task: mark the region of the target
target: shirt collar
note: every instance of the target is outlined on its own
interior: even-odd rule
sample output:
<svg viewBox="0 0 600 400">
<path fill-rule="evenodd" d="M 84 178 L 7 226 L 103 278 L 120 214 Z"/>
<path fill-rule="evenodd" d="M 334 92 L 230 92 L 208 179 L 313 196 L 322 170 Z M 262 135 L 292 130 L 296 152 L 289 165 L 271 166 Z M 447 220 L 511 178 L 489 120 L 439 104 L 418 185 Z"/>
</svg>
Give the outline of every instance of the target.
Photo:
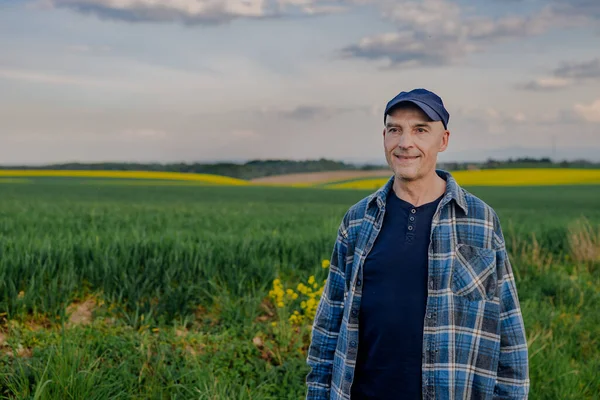
<svg viewBox="0 0 600 400">
<path fill-rule="evenodd" d="M 468 214 L 468 208 L 466 203 L 465 194 L 450 172 L 440 169 L 436 169 L 437 174 L 446 181 L 446 188 L 444 197 L 442 200 L 443 206 L 451 200 L 454 200 L 461 208 L 465 214 Z M 393 174 L 382 187 L 372 194 L 369 197 L 367 205 L 369 206 L 376 202 L 377 206 L 381 209 L 385 207 L 387 197 L 391 190 L 394 182 L 394 176 Z"/>
</svg>

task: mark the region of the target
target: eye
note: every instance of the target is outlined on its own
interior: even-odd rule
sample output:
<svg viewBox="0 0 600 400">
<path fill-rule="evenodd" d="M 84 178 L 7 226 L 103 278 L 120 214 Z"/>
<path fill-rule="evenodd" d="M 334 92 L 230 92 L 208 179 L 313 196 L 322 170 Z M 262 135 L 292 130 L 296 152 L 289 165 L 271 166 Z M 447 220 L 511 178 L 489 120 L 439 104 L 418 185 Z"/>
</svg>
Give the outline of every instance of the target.
<svg viewBox="0 0 600 400">
<path fill-rule="evenodd" d="M 417 128 L 417 130 L 419 133 L 423 133 L 427 131 L 423 128 Z"/>
</svg>

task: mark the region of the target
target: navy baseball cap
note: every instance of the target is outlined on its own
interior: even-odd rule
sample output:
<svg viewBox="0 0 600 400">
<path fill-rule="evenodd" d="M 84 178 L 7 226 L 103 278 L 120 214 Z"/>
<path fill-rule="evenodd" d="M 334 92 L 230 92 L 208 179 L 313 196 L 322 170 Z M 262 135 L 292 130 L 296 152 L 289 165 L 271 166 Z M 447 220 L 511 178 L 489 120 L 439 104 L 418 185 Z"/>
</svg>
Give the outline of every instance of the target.
<svg viewBox="0 0 600 400">
<path fill-rule="evenodd" d="M 441 121 L 446 129 L 449 121 L 449 114 L 445 107 L 441 98 L 433 92 L 422 88 L 418 88 L 408 92 L 401 92 L 388 102 L 384 114 L 384 122 L 391 109 L 400 103 L 405 102 L 410 102 L 420 107 L 422 111 L 434 121 Z"/>
</svg>

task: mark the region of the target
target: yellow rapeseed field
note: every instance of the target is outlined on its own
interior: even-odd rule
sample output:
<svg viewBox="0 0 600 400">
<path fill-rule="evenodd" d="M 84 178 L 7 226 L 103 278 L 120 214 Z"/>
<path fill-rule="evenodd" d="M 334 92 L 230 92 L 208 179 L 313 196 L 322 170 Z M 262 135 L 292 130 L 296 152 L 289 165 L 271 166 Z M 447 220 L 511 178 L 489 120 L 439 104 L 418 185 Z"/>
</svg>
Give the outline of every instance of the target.
<svg viewBox="0 0 600 400">
<path fill-rule="evenodd" d="M 223 176 L 208 174 L 188 173 L 166 172 L 136 171 L 111 171 L 89 170 L 0 170 L 0 177 L 49 177 L 104 178 L 136 179 L 153 180 L 195 181 L 207 184 L 228 185 L 249 185 L 250 183 L 244 180 Z"/>
<path fill-rule="evenodd" d="M 524 186 L 547 185 L 569 185 L 600 184 L 600 169 L 566 169 L 551 168 L 545 169 L 527 168 L 525 169 L 507 169 L 456 171 L 452 172 L 452 174 L 460 185 L 469 186 Z M 377 189 L 386 183 L 389 177 L 372 179 L 364 179 L 327 185 L 328 188 L 345 189 Z"/>
</svg>

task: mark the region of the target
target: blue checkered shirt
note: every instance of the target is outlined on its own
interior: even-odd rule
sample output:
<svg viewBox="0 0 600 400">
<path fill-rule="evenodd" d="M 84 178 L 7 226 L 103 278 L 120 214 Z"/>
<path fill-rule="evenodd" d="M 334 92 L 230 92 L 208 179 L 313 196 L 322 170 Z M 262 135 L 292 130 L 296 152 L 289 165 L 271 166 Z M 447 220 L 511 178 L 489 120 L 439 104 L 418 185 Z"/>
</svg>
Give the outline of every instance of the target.
<svg viewBox="0 0 600 400">
<path fill-rule="evenodd" d="M 514 277 L 498 216 L 491 207 L 459 186 L 449 172 L 437 169 L 436 173 L 446 180 L 446 191 L 433 218 L 428 256 L 428 294 L 424 325 L 422 359 L 422 398 L 445 400 L 477 399 L 482 400 L 527 399 L 530 385 L 526 335 Z M 359 314 L 362 289 L 362 266 L 375 241 L 384 218 L 386 199 L 394 181 L 393 175 L 379 190 L 350 207 L 344 216 L 338 230 L 327 281 L 315 315 L 307 360 L 310 370 L 306 378 L 308 400 L 331 399 L 350 399 L 358 346 Z M 402 394 L 402 388 L 398 387 L 398 399 Z"/>
</svg>

